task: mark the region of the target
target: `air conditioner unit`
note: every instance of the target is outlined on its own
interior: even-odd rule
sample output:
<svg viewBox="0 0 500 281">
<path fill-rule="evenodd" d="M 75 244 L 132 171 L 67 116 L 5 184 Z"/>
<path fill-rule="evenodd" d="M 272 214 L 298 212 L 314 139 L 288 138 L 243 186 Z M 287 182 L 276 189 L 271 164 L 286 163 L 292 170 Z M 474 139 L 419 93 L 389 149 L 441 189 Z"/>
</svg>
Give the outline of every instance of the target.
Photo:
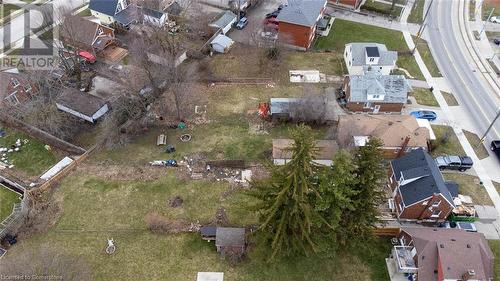
<svg viewBox="0 0 500 281">
<path fill-rule="evenodd" d="M 394 199 L 388 199 L 388 206 L 391 211 L 395 211 L 395 204 Z"/>
</svg>

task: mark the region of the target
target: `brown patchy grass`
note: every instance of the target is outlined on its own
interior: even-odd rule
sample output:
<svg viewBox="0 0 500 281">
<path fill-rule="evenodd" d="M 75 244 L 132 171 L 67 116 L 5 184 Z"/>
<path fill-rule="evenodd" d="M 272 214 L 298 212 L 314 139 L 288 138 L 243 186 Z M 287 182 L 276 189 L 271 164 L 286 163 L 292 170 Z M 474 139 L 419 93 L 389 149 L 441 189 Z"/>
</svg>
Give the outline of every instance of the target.
<svg viewBox="0 0 500 281">
<path fill-rule="evenodd" d="M 488 194 L 483 186 L 479 184 L 480 182 L 478 177 L 460 173 L 445 172 L 443 175 L 446 180 L 450 180 L 454 181 L 459 184 L 459 190 L 460 194 L 466 195 L 471 197 L 474 204 L 485 205 L 491 205 L 493 204 Z"/>
<path fill-rule="evenodd" d="M 425 88 L 414 88 L 414 89 L 410 94 L 410 96 L 416 97 L 415 98 L 418 104 L 422 105 L 429 106 L 439 107 L 439 105 L 433 94 L 429 89 Z"/>
<path fill-rule="evenodd" d="M 471 145 L 474 151 L 479 159 L 483 159 L 489 156 L 487 149 L 481 141 L 478 135 L 473 133 L 466 130 L 463 130 L 464 133 L 468 141 Z"/>
<path fill-rule="evenodd" d="M 457 100 L 456 99 L 453 94 L 447 92 L 441 91 L 441 93 L 443 96 L 445 100 L 449 107 L 450 106 L 459 106 L 459 104 Z"/>
<path fill-rule="evenodd" d="M 453 130 L 450 126 L 436 125 L 432 125 L 432 128 L 436 136 L 436 140 L 432 141 L 431 144 L 435 147 L 430 154 L 435 157 L 442 155 L 465 155 L 465 152 L 462 147 L 456 135 Z M 442 141 L 447 138 L 446 142 Z"/>
</svg>

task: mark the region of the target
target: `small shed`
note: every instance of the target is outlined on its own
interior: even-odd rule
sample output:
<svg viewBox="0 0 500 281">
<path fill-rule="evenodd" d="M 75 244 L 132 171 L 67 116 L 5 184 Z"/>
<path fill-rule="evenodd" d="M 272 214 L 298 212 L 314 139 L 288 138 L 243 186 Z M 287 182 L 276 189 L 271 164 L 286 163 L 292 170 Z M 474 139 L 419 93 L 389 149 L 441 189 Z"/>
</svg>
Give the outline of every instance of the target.
<svg viewBox="0 0 500 281">
<path fill-rule="evenodd" d="M 214 38 L 210 44 L 211 48 L 215 51 L 219 53 L 226 53 L 229 49 L 234 43 L 234 41 L 230 38 L 222 34 L 219 34 Z"/>
<path fill-rule="evenodd" d="M 109 108 L 107 102 L 100 98 L 92 95 L 88 93 L 80 92 L 74 89 L 66 89 L 56 101 L 56 107 L 60 110 L 68 113 L 92 123 L 94 123 L 101 117 L 109 111 Z"/>
<path fill-rule="evenodd" d="M 203 240 L 212 241 L 212 240 L 216 240 L 216 236 L 217 228 L 216 226 L 202 226 L 200 229 L 200 233 L 202 237 Z"/>
<path fill-rule="evenodd" d="M 230 254 L 242 255 L 244 254 L 246 246 L 245 232 L 245 228 L 218 227 L 217 226 L 216 233 L 216 240 L 215 244 L 218 252 L 220 252 L 223 257 L 227 254 L 232 255 Z"/>
<path fill-rule="evenodd" d="M 223 281 L 224 273 L 222 272 L 198 272 L 197 277 L 197 281 Z"/>
<path fill-rule="evenodd" d="M 236 23 L 237 17 L 234 13 L 228 10 L 227 10 L 220 15 L 217 20 L 209 24 L 209 26 L 218 29 L 219 31 L 220 29 L 222 34 L 225 34 L 230 30 L 234 23 Z"/>
</svg>

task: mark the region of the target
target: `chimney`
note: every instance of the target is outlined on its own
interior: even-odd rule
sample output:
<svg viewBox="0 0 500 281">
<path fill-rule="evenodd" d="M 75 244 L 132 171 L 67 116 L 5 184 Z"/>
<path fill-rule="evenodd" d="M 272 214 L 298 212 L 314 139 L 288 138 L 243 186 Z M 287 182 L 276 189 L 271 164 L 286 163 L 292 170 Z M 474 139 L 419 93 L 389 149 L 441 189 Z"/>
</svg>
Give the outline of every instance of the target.
<svg viewBox="0 0 500 281">
<path fill-rule="evenodd" d="M 462 276 L 462 280 L 465 281 L 471 280 L 474 279 L 475 275 L 475 271 L 471 269 L 470 269 Z"/>
</svg>

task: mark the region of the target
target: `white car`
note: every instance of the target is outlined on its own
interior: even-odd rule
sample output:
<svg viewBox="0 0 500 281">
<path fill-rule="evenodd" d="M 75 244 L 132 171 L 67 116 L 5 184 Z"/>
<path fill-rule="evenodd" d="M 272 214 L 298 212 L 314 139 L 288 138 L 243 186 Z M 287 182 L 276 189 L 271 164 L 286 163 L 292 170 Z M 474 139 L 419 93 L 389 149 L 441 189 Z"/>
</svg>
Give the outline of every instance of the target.
<svg viewBox="0 0 500 281">
<path fill-rule="evenodd" d="M 491 22 L 496 23 L 500 23 L 500 16 L 492 16 L 490 19 Z"/>
</svg>

